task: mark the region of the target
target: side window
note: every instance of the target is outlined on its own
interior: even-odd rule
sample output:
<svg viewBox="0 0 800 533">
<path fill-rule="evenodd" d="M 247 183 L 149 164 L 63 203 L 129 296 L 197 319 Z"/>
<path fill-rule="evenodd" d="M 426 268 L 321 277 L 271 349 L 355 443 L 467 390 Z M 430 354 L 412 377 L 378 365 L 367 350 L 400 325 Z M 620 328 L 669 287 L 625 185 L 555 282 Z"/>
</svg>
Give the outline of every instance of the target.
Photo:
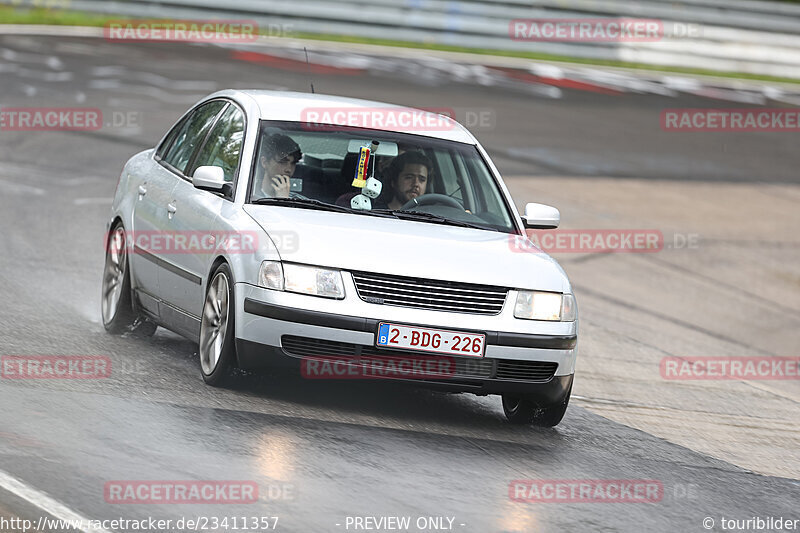
<svg viewBox="0 0 800 533">
<path fill-rule="evenodd" d="M 474 188 L 477 202 L 475 207 L 480 211 L 487 211 L 491 213 L 508 213 L 502 202 L 502 196 L 498 193 L 493 194 L 488 191 L 489 184 L 491 184 L 493 180 L 489 174 L 487 167 L 474 158 L 470 158 L 466 161 L 468 170 L 470 182 L 478 185 Z"/>
<path fill-rule="evenodd" d="M 453 196 L 462 200 L 466 208 L 473 210 L 483 210 L 477 204 L 475 196 L 475 184 L 472 179 L 474 175 L 469 172 L 466 165 L 466 161 L 462 153 L 455 151 L 450 151 L 452 161 L 456 169 L 455 174 L 459 187 L 459 194 Z"/>
<path fill-rule="evenodd" d="M 446 152 L 439 150 L 435 150 L 435 158 L 441 173 L 439 178 L 444 188 L 443 193 L 454 197 L 463 201 L 463 195 L 458 181 L 457 174 L 453 160 L 453 154 L 450 152 Z"/>
<path fill-rule="evenodd" d="M 185 126 L 190 117 L 191 116 L 184 116 L 178 123 L 174 125 L 158 148 L 157 147 L 156 155 L 159 160 L 163 159 L 166 153 L 173 143 L 173 142 L 178 134 Z"/>
<path fill-rule="evenodd" d="M 223 167 L 225 181 L 232 182 L 239 163 L 244 133 L 244 115 L 236 106 L 231 105 L 224 112 L 212 130 L 207 141 L 200 151 L 193 165 L 192 174 L 197 167 L 206 165 Z"/>
<path fill-rule="evenodd" d="M 192 155 L 197 147 L 203 140 L 218 113 L 227 104 L 222 101 L 213 101 L 200 106 L 179 125 L 170 146 L 161 159 L 181 172 L 185 172 Z"/>
</svg>

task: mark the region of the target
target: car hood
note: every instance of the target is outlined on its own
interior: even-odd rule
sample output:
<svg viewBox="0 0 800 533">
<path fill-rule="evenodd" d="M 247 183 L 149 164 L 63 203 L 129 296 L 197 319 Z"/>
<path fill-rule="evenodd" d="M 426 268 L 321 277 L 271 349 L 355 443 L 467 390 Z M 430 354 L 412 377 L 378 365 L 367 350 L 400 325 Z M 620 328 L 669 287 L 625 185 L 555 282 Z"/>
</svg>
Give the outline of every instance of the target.
<svg viewBox="0 0 800 533">
<path fill-rule="evenodd" d="M 496 232 L 421 222 L 298 208 L 247 204 L 243 208 L 270 236 L 284 261 L 369 272 L 517 288 L 562 292 L 571 292 L 567 276 L 555 260 L 537 249 L 517 246 L 519 236 Z"/>
</svg>

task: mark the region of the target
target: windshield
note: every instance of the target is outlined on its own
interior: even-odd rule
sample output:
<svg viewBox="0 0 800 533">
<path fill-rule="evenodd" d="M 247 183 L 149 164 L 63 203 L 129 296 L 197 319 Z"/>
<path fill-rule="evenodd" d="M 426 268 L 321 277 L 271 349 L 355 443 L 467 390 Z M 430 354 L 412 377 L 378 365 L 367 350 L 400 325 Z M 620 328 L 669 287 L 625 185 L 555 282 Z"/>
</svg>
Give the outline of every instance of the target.
<svg viewBox="0 0 800 533">
<path fill-rule="evenodd" d="M 414 135 L 345 127 L 289 122 L 262 121 L 250 193 L 251 203 L 270 203 L 307 208 L 324 208 L 337 205 L 342 211 L 366 214 L 390 214 L 395 217 L 425 222 L 459 225 L 512 233 L 516 232 L 511 214 L 496 182 L 476 146 L 461 143 Z M 367 155 L 363 147 L 371 149 Z"/>
</svg>

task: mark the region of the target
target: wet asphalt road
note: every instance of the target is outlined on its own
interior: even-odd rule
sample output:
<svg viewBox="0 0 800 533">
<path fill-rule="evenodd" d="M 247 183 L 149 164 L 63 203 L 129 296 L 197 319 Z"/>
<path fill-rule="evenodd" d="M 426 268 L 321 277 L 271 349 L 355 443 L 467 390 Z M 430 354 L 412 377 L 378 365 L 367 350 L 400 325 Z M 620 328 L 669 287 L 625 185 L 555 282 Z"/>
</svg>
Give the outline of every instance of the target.
<svg viewBox="0 0 800 533">
<path fill-rule="evenodd" d="M 797 517 L 800 486 L 796 481 L 758 475 L 616 423 L 573 405 L 557 429 L 516 428 L 505 424 L 498 398 L 447 395 L 406 387 L 357 383 L 311 383 L 283 374 L 241 375 L 227 391 L 205 387 L 199 375 L 196 346 L 162 329 L 149 340 L 108 336 L 100 325 L 99 298 L 104 226 L 119 170 L 129 155 L 154 144 L 186 108 L 205 94 L 224 87 L 305 88 L 309 79 L 305 71 L 231 58 L 229 50 L 199 46 L 106 43 L 87 39 L 0 36 L 0 106 L 86 106 L 102 108 L 106 120 L 125 122 L 96 132 L 0 133 L 0 298 L 0 353 L 24 355 L 106 355 L 115 369 L 106 380 L 0 382 L 0 470 L 47 494 L 88 519 L 279 516 L 278 531 L 345 531 L 348 516 L 449 517 L 455 531 L 704 531 L 703 518 Z M 798 182 L 795 138 L 785 135 L 672 136 L 659 130 L 658 113 L 664 107 L 733 107 L 729 103 L 686 95 L 670 98 L 645 94 L 601 94 L 563 89 L 558 98 L 503 81 L 478 87 L 473 80 L 456 81 L 444 71 L 434 77 L 424 65 L 415 68 L 312 74 L 318 91 L 423 106 L 450 106 L 458 112 L 490 112 L 491 126 L 474 128 L 503 173 L 518 175 L 556 174 L 734 181 Z M 259 484 L 260 501 L 245 505 L 116 505 L 105 502 L 103 487 L 112 480 L 248 480 Z M 663 494 L 657 503 L 520 503 L 509 499 L 509 483 L 519 479 L 635 479 L 661 482 Z M 40 517 L 43 512 L 0 489 L 0 516 Z"/>
</svg>

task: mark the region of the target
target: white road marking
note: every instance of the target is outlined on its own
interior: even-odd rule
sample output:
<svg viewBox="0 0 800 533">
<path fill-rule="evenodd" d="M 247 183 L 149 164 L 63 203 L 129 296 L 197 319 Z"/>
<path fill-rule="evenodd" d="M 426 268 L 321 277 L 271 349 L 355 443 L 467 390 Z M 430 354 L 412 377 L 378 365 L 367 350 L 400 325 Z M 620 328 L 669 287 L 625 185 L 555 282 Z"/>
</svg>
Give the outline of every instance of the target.
<svg viewBox="0 0 800 533">
<path fill-rule="evenodd" d="M 2 188 L 3 192 L 8 192 L 18 194 L 27 194 L 42 195 L 46 194 L 46 190 L 9 180 L 0 179 L 0 188 Z"/>
<path fill-rule="evenodd" d="M 145 72 L 136 72 L 132 74 L 138 78 L 151 85 L 163 88 L 178 90 L 213 91 L 217 91 L 217 85 L 214 81 L 198 80 L 177 80 L 158 75 L 153 73 Z"/>
<path fill-rule="evenodd" d="M 88 89 L 111 90 L 119 90 L 131 93 L 140 94 L 154 98 L 166 103 L 176 103 L 189 104 L 202 98 L 205 94 L 176 94 L 156 87 L 139 85 L 133 85 L 128 83 L 124 83 L 120 80 L 112 79 L 95 79 L 89 81 L 87 85 Z"/>
<path fill-rule="evenodd" d="M 19 63 L 27 63 L 42 64 L 54 70 L 59 70 L 63 69 L 63 63 L 58 56 L 27 52 L 20 52 L 7 48 L 0 48 L 0 58 L 1 58 L 7 61 L 13 61 Z"/>
<path fill-rule="evenodd" d="M 57 519 L 68 521 L 80 521 L 82 525 L 78 530 L 87 533 L 112 533 L 104 529 L 89 528 L 89 520 L 42 492 L 26 484 L 20 480 L 0 470 L 0 487 L 32 504 Z"/>
<path fill-rule="evenodd" d="M 105 76 L 121 76 L 125 74 L 127 70 L 122 67 L 114 65 L 108 66 L 101 66 L 91 67 L 90 70 L 91 75 L 100 77 Z"/>
<path fill-rule="evenodd" d="M 555 79 L 562 79 L 566 76 L 564 70 L 556 66 L 548 64 L 542 64 L 534 63 L 529 67 L 529 71 L 533 74 L 543 77 Z"/>
<path fill-rule="evenodd" d="M 218 87 L 215 82 L 204 80 L 179 80 L 173 79 L 153 73 L 132 71 L 115 66 L 100 66 L 91 68 L 92 75 L 98 78 L 120 78 L 124 76 L 133 77 L 137 78 L 152 86 L 177 90 L 216 91 Z M 115 88 L 128 84 L 121 79 L 101 80 L 92 80 L 96 87 L 101 88 L 103 83 L 108 83 L 110 87 Z"/>
<path fill-rule="evenodd" d="M 110 205 L 112 202 L 112 198 L 77 198 L 72 201 L 76 205 Z"/>
<path fill-rule="evenodd" d="M 759 105 L 764 105 L 766 102 L 766 97 L 761 93 L 715 88 L 710 87 L 706 87 L 696 91 L 685 91 L 687 92 L 708 98 L 729 101 Z"/>
<path fill-rule="evenodd" d="M 63 69 L 63 64 L 61 60 L 56 56 L 49 56 L 45 62 L 49 67 L 55 70 L 59 70 Z"/>
<path fill-rule="evenodd" d="M 661 79 L 663 85 L 668 88 L 680 91 L 690 91 L 702 89 L 702 84 L 697 80 L 693 78 L 680 77 L 676 76 L 666 76 Z"/>
<path fill-rule="evenodd" d="M 1 50 L 0 48 L 0 58 L 7 61 L 15 61 L 17 58 L 18 54 L 14 51 L 6 48 L 2 48 Z"/>
<path fill-rule="evenodd" d="M 50 72 L 20 67 L 17 70 L 17 74 L 21 77 L 36 79 L 49 82 L 70 81 L 74 78 L 72 73 L 67 71 L 57 72 Z"/>
<path fill-rule="evenodd" d="M 77 170 L 48 168 L 34 165 L 4 162 L 0 161 L 0 182 L 16 185 L 26 185 L 34 180 L 39 184 L 44 181 L 49 186 L 53 185 L 64 186 L 77 186 L 108 181 L 108 177 L 88 175 Z"/>
</svg>

